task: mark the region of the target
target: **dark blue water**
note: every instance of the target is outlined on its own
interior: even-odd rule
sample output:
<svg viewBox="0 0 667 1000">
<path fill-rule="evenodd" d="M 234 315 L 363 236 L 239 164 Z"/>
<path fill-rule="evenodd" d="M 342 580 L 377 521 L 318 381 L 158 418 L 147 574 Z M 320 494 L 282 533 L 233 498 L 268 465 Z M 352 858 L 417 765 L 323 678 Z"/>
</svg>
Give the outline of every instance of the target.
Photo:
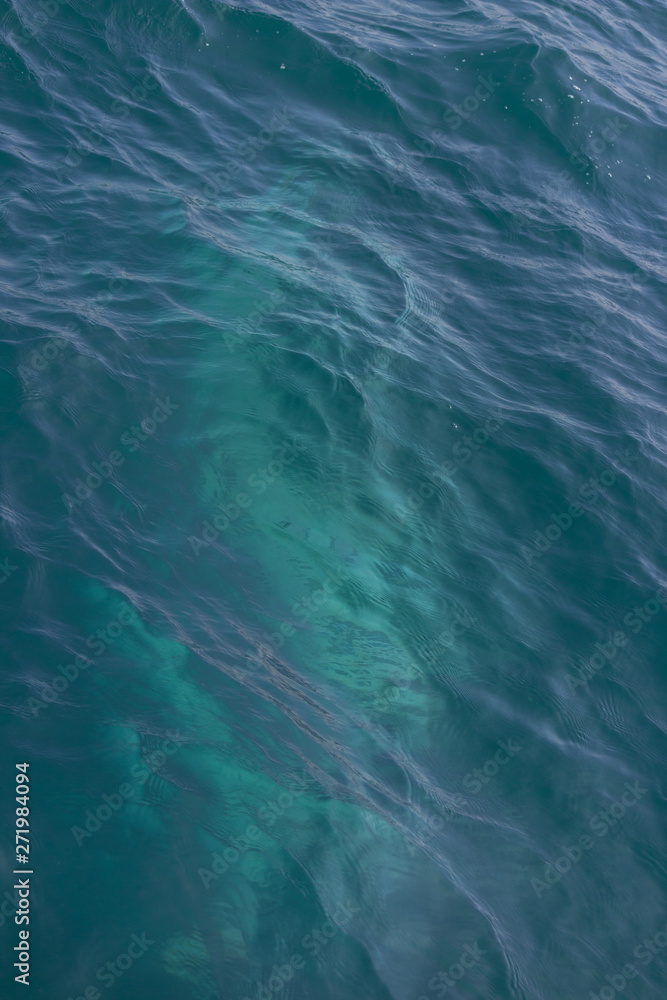
<svg viewBox="0 0 667 1000">
<path fill-rule="evenodd" d="M 102 2 L 4 3 L 0 32 L 2 325 L 0 614 L 2 618 L 2 995 L 47 1000 L 435 1000 L 560 1000 L 664 997 L 667 969 L 664 766 L 667 753 L 665 494 L 667 489 L 665 298 L 666 7 L 658 2 L 339 2 L 224 5 L 213 0 Z M 30 987 L 15 981 L 15 764 L 30 764 Z"/>
</svg>

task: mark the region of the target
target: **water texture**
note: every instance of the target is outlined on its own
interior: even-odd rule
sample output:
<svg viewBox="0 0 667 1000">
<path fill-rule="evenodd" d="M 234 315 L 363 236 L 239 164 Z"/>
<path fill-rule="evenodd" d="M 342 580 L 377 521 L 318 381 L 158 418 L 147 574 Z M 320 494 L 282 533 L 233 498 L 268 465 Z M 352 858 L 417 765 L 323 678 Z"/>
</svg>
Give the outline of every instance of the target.
<svg viewBox="0 0 667 1000">
<path fill-rule="evenodd" d="M 0 614 L 2 618 L 2 942 L 2 996 L 27 995 L 13 973 L 14 763 L 30 762 L 31 877 L 31 1000 L 435 1000 L 545 1000 L 664 996 L 667 970 L 664 767 L 667 751 L 665 502 L 667 455 L 664 235 L 667 11 L 660 1 L 485 2 L 302 0 L 229 6 L 212 0 L 12 1 L 0 14 L 2 310 Z"/>
</svg>

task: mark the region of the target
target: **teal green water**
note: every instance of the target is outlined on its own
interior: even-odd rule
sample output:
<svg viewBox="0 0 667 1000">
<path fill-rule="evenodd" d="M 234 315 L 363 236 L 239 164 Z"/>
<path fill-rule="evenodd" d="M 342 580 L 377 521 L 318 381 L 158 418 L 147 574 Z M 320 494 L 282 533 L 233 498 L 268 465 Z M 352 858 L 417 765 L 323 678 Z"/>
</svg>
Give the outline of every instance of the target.
<svg viewBox="0 0 667 1000">
<path fill-rule="evenodd" d="M 14 979 L 14 764 L 30 763 L 30 985 L 34 1000 L 435 1000 L 547 1000 L 662 996 L 667 968 L 663 767 L 666 749 L 664 497 L 665 493 L 664 334 L 664 8 L 632 2 L 529 4 L 344 3 L 95 5 L 50 1 L 5 9 L 0 65 L 7 95 L 2 118 L 2 540 L 0 568 L 3 662 L 2 996 L 25 995 Z"/>
</svg>

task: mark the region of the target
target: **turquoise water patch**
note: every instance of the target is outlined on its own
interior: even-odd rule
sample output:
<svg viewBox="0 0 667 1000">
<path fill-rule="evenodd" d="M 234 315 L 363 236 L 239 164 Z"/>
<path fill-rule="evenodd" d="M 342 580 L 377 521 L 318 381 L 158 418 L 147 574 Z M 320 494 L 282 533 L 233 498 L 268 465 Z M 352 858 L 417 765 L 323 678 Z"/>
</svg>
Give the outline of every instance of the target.
<svg viewBox="0 0 667 1000">
<path fill-rule="evenodd" d="M 0 60 L 7 98 L 0 147 L 6 182 L 0 205 L 3 240 L 1 630 L 5 844 L 13 851 L 15 763 L 30 763 L 30 984 L 35 1000 L 159 997 L 163 1000 L 434 1000 L 549 1000 L 558 996 L 658 995 L 664 975 L 663 805 L 659 769 L 664 757 L 664 474 L 662 179 L 664 27 L 661 11 L 623 2 L 606 11 L 586 3 L 440 8 L 426 2 L 229 6 L 210 1 L 87 9 L 50 0 L 39 9 L 12 7 L 3 15 Z M 0 925 L 5 996 L 24 988 L 14 977 L 16 855 L 5 847 Z"/>
</svg>

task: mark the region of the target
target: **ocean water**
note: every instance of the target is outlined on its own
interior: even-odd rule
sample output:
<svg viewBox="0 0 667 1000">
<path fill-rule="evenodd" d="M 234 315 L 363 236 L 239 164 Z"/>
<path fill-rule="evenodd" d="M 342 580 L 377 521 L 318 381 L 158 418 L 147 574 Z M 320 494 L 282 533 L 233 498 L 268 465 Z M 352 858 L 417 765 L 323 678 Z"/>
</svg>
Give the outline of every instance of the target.
<svg viewBox="0 0 667 1000">
<path fill-rule="evenodd" d="M 665 496 L 667 488 L 665 294 L 667 13 L 661 2 L 360 0 L 226 4 L 210 0 L 131 0 L 121 3 L 11 0 L 0 17 L 1 126 L 2 392 L 0 607 L 2 622 L 2 996 L 52 1000 L 546 1000 L 664 996 L 667 967 L 664 767 L 667 751 Z M 30 764 L 30 987 L 16 980 L 15 773 Z"/>
</svg>

